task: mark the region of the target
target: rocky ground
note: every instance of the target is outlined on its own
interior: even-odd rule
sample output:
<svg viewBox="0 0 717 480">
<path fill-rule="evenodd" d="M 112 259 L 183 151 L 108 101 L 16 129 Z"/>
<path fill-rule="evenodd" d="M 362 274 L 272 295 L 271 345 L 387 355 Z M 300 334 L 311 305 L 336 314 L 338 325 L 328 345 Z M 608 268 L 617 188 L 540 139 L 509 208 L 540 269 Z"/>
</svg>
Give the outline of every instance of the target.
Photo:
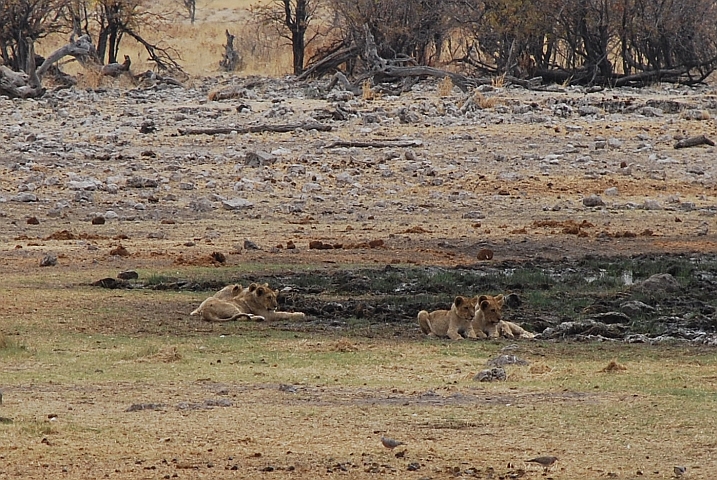
<svg viewBox="0 0 717 480">
<path fill-rule="evenodd" d="M 515 87 L 483 87 L 470 100 L 456 88 L 444 97 L 439 84 L 425 80 L 399 96 L 377 95 L 368 100 L 341 90 L 323 91 L 327 82 L 298 83 L 287 79 L 223 77 L 194 79 L 184 88 L 168 85 L 132 89 L 119 80 L 96 89 L 58 90 L 38 100 L 0 100 L 0 133 L 3 143 L 0 184 L 2 259 L 5 269 L 39 269 L 45 255 L 57 255 L 59 267 L 76 268 L 83 264 L 158 269 L 171 265 L 219 264 L 211 253 L 221 253 L 227 265 L 250 262 L 290 264 L 321 263 L 451 265 L 473 265 L 481 248 L 491 249 L 494 260 L 573 259 L 589 254 L 622 255 L 650 252 L 705 252 L 714 250 L 715 179 L 714 146 L 674 149 L 677 140 L 713 132 L 717 99 L 712 88 L 662 85 L 640 90 L 626 88 L 589 93 L 581 87 L 531 91 Z M 251 127 L 318 123 L 327 131 L 299 128 L 286 133 L 237 133 Z M 209 91 L 234 86 L 238 98 L 209 102 Z M 218 127 L 229 133 L 214 135 L 182 135 L 190 129 Z"/>
<path fill-rule="evenodd" d="M 399 96 L 360 97 L 341 91 L 323 92 L 327 82 L 298 83 L 285 79 L 217 77 L 194 79 L 185 86 L 129 87 L 120 81 L 94 89 L 59 90 L 37 100 L 0 100 L 0 275 L 12 277 L 5 316 L 23 345 L 21 324 L 43 308 L 60 308 L 46 295 L 19 297 L 34 288 L 33 278 L 73 279 L 55 291 L 66 304 L 59 329 L 79 334 L 77 351 L 53 353 L 47 372 L 120 337 L 169 339 L 230 337 L 239 342 L 245 332 L 281 329 L 361 337 L 358 347 L 344 338 L 332 342 L 297 340 L 290 345 L 292 359 L 295 349 L 390 352 L 397 344 L 423 358 L 426 348 L 413 321 L 417 310 L 456 290 L 518 292 L 520 301 L 506 308 L 508 316 L 546 338 L 617 339 L 639 342 L 681 338 L 701 344 L 715 344 L 715 170 L 713 146 L 674 149 L 677 141 L 699 135 L 714 136 L 717 98 L 712 87 L 689 88 L 669 85 L 588 93 L 585 89 L 552 87 L 541 92 L 509 87 L 484 87 L 471 100 L 456 89 L 443 97 L 439 83 L 425 80 Z M 598 419 L 591 402 L 581 411 L 575 405 L 599 395 L 590 384 L 566 388 L 561 381 L 526 403 L 540 420 L 545 409 L 578 410 L 576 428 L 507 421 L 448 422 L 433 405 L 520 404 L 510 396 L 433 392 L 397 393 L 385 371 L 412 381 L 405 368 L 381 368 L 379 389 L 310 387 L 311 382 L 334 382 L 334 373 L 299 386 L 279 384 L 275 377 L 250 377 L 266 383 L 221 385 L 208 377 L 221 367 L 232 380 L 238 368 L 255 368 L 240 350 L 223 351 L 198 371 L 155 385 L 157 367 L 180 358 L 170 347 L 167 359 L 152 360 L 142 381 L 112 382 L 96 366 L 87 387 L 34 381 L 6 389 L 5 414 L 22 427 L 33 419 L 76 422 L 11 441 L 15 450 L 0 456 L 9 475 L 43 478 L 53 473 L 71 478 L 117 474 L 127 478 L 216 477 L 219 469 L 246 478 L 294 474 L 321 478 L 349 470 L 356 479 L 421 467 L 417 475 L 439 477 L 543 474 L 540 468 L 523 470 L 526 453 L 556 452 L 562 457 L 558 474 L 595 478 L 649 472 L 666 479 L 682 451 L 707 458 L 713 443 L 699 417 L 692 428 L 657 395 L 605 395 L 604 403 L 627 408 Z M 219 284 L 178 281 L 161 284 L 146 278 L 154 272 L 185 278 L 210 270 L 223 280 L 246 264 L 249 280 L 269 281 L 275 288 L 289 287 L 282 306 L 307 312 L 308 323 L 201 325 L 187 315 L 197 304 L 181 295 L 87 295 L 86 281 L 129 269 L 141 272 L 133 287 L 213 290 Z M 425 403 L 437 422 L 410 420 L 388 432 L 404 439 L 425 427 L 405 459 L 375 448 L 382 428 L 356 414 L 365 405 L 398 423 L 396 410 L 379 411 L 383 397 L 406 407 L 406 418 Z M 467 366 L 442 353 L 444 365 L 429 369 L 440 381 L 472 383 L 473 353 Z M 541 289 L 584 299 L 568 314 L 535 302 Z M 521 343 L 538 358 L 559 359 L 564 343 Z M 709 390 L 713 379 L 710 360 L 684 369 Z M 625 278 L 623 286 L 582 292 L 603 274 Z M 237 98 L 209 102 L 210 91 L 234 86 Z M 667 422 L 643 435 L 643 410 Z M 669 444 L 643 440 L 668 428 L 679 441 Z M 617 431 L 640 431 L 624 449 L 605 422 Z M 289 397 L 297 393 L 311 411 L 297 416 Z M 688 468 L 695 479 L 712 464 L 696 458 Z M 283 133 L 249 130 L 288 124 L 306 126 Z M 565 368 L 569 377 L 594 379 L 595 367 L 583 372 Z M 600 362 L 624 352 L 600 346 Z M 222 128 L 223 134 L 187 134 L 199 128 Z M 125 361 L 102 368 L 128 374 Z M 505 274 L 524 270 L 530 285 Z M 668 379 L 682 392 L 683 371 Z M 671 354 L 682 370 L 687 350 Z M 649 319 L 652 330 L 636 328 L 635 319 Z M 102 298 L 103 315 L 93 315 L 95 298 Z M 653 273 L 670 274 L 646 285 L 642 282 Z M 277 370 L 261 356 L 257 369 Z M 426 283 L 431 275 L 459 280 Z M 470 348 L 499 348 L 491 343 L 470 344 Z M 456 440 L 467 451 L 447 449 Z M 239 398 L 234 409 L 223 397 Z M 56 450 L 49 458 L 38 445 Z M 644 371 L 638 360 L 632 371 Z"/>
</svg>

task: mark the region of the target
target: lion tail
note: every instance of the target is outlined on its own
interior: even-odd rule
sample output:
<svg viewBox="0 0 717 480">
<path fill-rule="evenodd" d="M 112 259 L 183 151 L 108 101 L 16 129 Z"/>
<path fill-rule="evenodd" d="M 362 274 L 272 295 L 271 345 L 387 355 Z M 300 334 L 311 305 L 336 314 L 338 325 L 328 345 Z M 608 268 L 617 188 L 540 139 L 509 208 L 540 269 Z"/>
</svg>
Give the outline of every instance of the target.
<svg viewBox="0 0 717 480">
<path fill-rule="evenodd" d="M 428 311 L 422 310 L 417 315 L 418 322 L 422 332 L 427 335 L 431 333 L 430 320 L 430 316 Z"/>
</svg>

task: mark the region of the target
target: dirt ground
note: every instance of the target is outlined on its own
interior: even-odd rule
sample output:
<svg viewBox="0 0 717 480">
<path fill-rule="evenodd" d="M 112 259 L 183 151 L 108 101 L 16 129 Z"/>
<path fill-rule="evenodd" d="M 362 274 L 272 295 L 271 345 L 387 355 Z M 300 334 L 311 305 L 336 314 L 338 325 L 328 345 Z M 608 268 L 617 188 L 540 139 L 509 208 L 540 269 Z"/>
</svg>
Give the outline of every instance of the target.
<svg viewBox="0 0 717 480">
<path fill-rule="evenodd" d="M 350 342 L 328 329 L 295 332 L 264 325 L 199 325 L 187 315 L 204 294 L 100 290 L 87 284 L 128 269 L 151 275 L 225 277 L 231 272 L 284 272 L 387 265 L 466 266 L 505 262 L 576 261 L 587 256 L 716 252 L 714 146 L 674 149 L 677 140 L 696 135 L 716 136 L 714 89 L 666 86 L 587 93 L 580 88 L 535 92 L 505 86 L 481 93 L 496 102 L 483 110 L 460 112 L 467 96 L 456 89 L 441 97 L 437 82 L 425 81 L 399 97 L 356 98 L 313 95 L 317 84 L 296 84 L 287 79 L 195 78 L 186 88 L 130 89 L 113 83 L 96 90 L 64 90 L 35 101 L 0 100 L 0 259 L 1 333 L 36 353 L 5 356 L 0 368 L 8 377 L 0 416 L 15 420 L 0 426 L 0 478 L 376 478 L 376 474 L 406 478 L 643 478 L 670 478 L 673 464 L 685 459 L 667 445 L 674 440 L 690 452 L 691 478 L 708 478 L 715 468 L 714 445 L 696 419 L 681 428 L 669 419 L 676 406 L 656 394 L 630 396 L 625 386 L 605 392 L 590 383 L 562 388 L 563 377 L 543 386 L 529 373 L 504 387 L 478 387 L 471 379 L 477 367 L 507 344 L 488 343 L 456 350 L 449 344 L 427 345 L 414 328 L 391 328 L 393 340 L 360 331 Z M 180 135 L 177 129 L 315 122 L 319 117 L 331 132 L 302 129 L 287 133 L 231 133 L 220 135 Z M 343 355 L 337 364 L 320 356 L 315 376 L 294 372 L 290 359 L 304 351 Z M 652 408 L 666 416 L 653 427 L 670 431 L 651 439 L 635 412 Z M 152 348 L 130 360 L 111 356 L 126 341 L 150 343 Z M 532 456 L 555 452 L 562 460 L 548 473 L 523 461 Z M 239 99 L 207 102 L 209 90 L 229 85 L 243 90 Z M 405 450 L 386 451 L 376 442 L 384 434 L 408 441 Z M 714 368 L 710 357 L 693 373 L 713 389 Z M 530 348 L 529 358 L 556 363 L 559 352 Z M 426 348 L 443 360 L 434 367 L 418 361 Z M 380 147 L 334 146 L 338 141 L 383 143 Z M 269 152 L 265 165 L 251 166 L 252 152 Z M 347 361 L 352 353 L 369 356 L 367 368 Z M 256 344 L 215 344 L 222 335 Z M 566 379 L 595 373 L 572 371 L 561 363 Z M 594 360 L 602 367 L 617 352 L 612 350 Z M 47 255 L 58 258 L 54 266 L 39 266 Z M 492 250 L 491 259 L 479 259 L 481 249 Z M 596 435 L 603 420 L 612 431 Z M 605 420 L 594 414 L 605 410 L 615 416 Z M 601 202 L 591 207 L 589 196 L 599 194 Z M 517 413 L 495 412 L 511 404 Z M 140 133 L 149 120 L 154 131 Z M 236 209 L 226 201 L 244 199 Z"/>
</svg>

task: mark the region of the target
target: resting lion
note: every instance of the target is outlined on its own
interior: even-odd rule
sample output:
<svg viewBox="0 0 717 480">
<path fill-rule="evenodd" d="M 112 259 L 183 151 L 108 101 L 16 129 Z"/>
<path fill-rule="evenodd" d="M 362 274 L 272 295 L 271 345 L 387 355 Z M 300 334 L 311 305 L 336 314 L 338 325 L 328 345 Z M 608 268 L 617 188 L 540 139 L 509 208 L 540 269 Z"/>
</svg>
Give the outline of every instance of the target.
<svg viewBox="0 0 717 480">
<path fill-rule="evenodd" d="M 271 289 L 266 282 L 262 286 L 253 282 L 250 286 L 243 290 L 241 294 L 237 297 L 233 301 L 239 308 L 248 313 L 262 317 L 268 321 L 281 320 L 304 320 L 306 315 L 302 312 L 291 312 L 275 311 L 278 306 L 277 297 L 277 292 Z"/>
<path fill-rule="evenodd" d="M 496 296 L 482 295 L 477 299 L 477 304 L 472 324 L 474 330 L 479 338 L 490 338 L 492 339 L 501 337 L 510 338 L 533 338 L 534 335 L 513 322 L 502 320 L 502 308 L 504 304 L 504 296 L 501 294 Z"/>
<path fill-rule="evenodd" d="M 224 322 L 242 319 L 258 321 L 271 320 L 299 320 L 305 318 L 305 314 L 300 312 L 292 313 L 275 311 L 278 305 L 276 292 L 269 288 L 268 284 L 260 285 L 253 283 L 248 287 L 243 289 L 241 285 L 232 285 L 225 287 L 213 296 L 208 298 L 196 309 L 189 315 L 201 315 L 202 319 L 211 322 Z"/>
<path fill-rule="evenodd" d="M 472 320 L 474 316 L 476 303 L 477 298 L 471 298 L 460 296 L 456 296 L 450 310 L 440 310 L 429 312 L 423 310 L 418 313 L 418 323 L 423 333 L 427 335 L 434 335 L 440 337 L 448 336 L 451 340 L 462 340 L 464 337 L 473 339 L 477 338 L 476 334 L 472 325 Z"/>
</svg>

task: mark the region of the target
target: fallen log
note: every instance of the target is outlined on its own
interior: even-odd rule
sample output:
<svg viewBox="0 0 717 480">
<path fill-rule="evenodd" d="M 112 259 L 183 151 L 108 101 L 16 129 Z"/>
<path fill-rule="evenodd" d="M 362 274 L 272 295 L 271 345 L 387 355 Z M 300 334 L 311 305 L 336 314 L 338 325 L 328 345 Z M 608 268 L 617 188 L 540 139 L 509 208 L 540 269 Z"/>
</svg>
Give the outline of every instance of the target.
<svg viewBox="0 0 717 480">
<path fill-rule="evenodd" d="M 355 147 L 356 148 L 390 148 L 395 147 L 395 148 L 418 147 L 424 143 L 420 140 L 398 140 L 394 141 L 373 142 L 369 141 L 336 141 L 324 147 L 326 149 L 342 147 L 347 148 Z"/>
<path fill-rule="evenodd" d="M 41 97 L 45 93 L 46 89 L 42 87 L 41 82 L 42 76 L 50 69 L 52 65 L 65 56 L 69 55 L 79 58 L 84 58 L 94 52 L 94 48 L 88 35 L 84 35 L 55 51 L 46 58 L 40 67 L 35 69 L 33 64 L 26 66 L 28 74 L 20 72 L 13 72 L 6 67 L 0 70 L 0 94 L 9 96 L 11 98 L 20 98 L 24 99 Z M 35 59 L 33 42 L 29 41 L 29 53 L 28 58 Z"/>
<path fill-rule="evenodd" d="M 36 71 L 37 75 L 41 78 L 48 69 L 56 62 L 62 58 L 69 55 L 76 58 L 91 55 L 94 51 L 94 47 L 89 36 L 90 35 L 84 35 L 73 41 L 50 54 Z"/>
<path fill-rule="evenodd" d="M 227 127 L 199 128 L 195 129 L 191 128 L 182 129 L 178 129 L 179 135 L 198 135 L 203 134 L 207 135 L 228 134 L 235 132 L 239 134 L 250 133 L 260 133 L 265 132 L 282 133 L 291 132 L 300 129 L 306 130 L 331 131 L 332 126 L 318 123 L 306 123 L 304 124 L 291 124 L 269 125 L 259 125 L 244 127 Z"/>
<path fill-rule="evenodd" d="M 715 142 L 711 140 L 704 135 L 692 137 L 685 139 L 683 139 L 677 142 L 674 147 L 675 149 L 695 147 L 695 146 L 704 145 L 715 146 Z"/>
</svg>

